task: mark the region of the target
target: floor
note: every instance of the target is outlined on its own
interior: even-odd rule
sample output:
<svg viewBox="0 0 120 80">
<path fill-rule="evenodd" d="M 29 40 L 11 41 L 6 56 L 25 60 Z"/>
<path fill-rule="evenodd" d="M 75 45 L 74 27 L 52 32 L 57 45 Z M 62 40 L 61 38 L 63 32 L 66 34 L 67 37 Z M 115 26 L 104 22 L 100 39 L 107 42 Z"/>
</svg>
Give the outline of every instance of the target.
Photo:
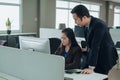
<svg viewBox="0 0 120 80">
<path fill-rule="evenodd" d="M 120 80 L 120 69 L 116 69 L 114 68 L 109 72 L 108 76 L 108 80 Z"/>
</svg>

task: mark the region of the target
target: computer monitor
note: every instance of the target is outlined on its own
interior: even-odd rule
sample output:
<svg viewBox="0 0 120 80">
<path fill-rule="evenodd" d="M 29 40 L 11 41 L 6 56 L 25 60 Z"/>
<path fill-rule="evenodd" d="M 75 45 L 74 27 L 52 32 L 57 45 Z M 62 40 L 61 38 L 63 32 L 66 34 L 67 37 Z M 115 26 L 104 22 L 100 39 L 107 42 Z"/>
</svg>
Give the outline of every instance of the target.
<svg viewBox="0 0 120 80">
<path fill-rule="evenodd" d="M 76 37 L 84 37 L 84 27 L 75 26 L 74 31 Z"/>
<path fill-rule="evenodd" d="M 19 36 L 20 49 L 30 50 L 40 52 L 46 53 L 50 54 L 50 46 L 49 39 L 45 38 L 41 38 L 31 37 L 25 36 L 27 37 L 23 36 Z"/>
</svg>

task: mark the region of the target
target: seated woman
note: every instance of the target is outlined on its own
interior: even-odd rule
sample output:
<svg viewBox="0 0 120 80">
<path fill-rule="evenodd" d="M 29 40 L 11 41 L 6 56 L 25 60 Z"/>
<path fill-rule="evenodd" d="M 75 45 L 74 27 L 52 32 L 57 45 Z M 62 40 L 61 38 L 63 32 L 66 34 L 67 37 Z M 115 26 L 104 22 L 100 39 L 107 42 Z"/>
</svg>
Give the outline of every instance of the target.
<svg viewBox="0 0 120 80">
<path fill-rule="evenodd" d="M 59 47 L 55 53 L 56 55 L 60 55 L 64 57 L 65 59 L 65 68 L 66 70 L 71 69 L 79 69 L 80 68 L 80 64 L 81 54 L 82 53 L 81 49 L 78 44 L 75 38 L 75 36 L 73 30 L 69 28 L 67 28 L 63 30 L 62 33 L 61 39 L 61 43 Z"/>
</svg>

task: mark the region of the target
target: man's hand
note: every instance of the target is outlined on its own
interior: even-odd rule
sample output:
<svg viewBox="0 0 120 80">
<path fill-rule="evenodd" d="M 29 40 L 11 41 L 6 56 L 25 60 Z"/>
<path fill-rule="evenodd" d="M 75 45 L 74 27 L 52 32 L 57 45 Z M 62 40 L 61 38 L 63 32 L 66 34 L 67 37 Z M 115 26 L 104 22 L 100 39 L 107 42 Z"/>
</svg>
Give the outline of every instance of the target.
<svg viewBox="0 0 120 80">
<path fill-rule="evenodd" d="M 83 74 L 90 74 L 94 72 L 95 71 L 91 68 L 88 68 L 84 69 L 80 72 Z"/>
<path fill-rule="evenodd" d="M 83 48 L 81 48 L 82 52 L 87 52 L 87 47 Z"/>
</svg>

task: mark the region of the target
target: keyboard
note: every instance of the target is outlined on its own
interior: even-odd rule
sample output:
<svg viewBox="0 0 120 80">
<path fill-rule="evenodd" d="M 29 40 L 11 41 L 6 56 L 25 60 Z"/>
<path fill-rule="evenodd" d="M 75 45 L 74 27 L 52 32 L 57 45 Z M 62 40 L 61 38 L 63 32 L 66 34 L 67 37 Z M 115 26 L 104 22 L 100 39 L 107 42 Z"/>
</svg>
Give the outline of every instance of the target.
<svg viewBox="0 0 120 80">
<path fill-rule="evenodd" d="M 81 73 L 81 69 L 72 69 L 68 70 L 65 70 L 65 73 L 70 73 L 68 74 L 77 73 Z"/>
<path fill-rule="evenodd" d="M 73 78 L 65 77 L 64 76 L 64 80 L 73 80 Z"/>
</svg>

